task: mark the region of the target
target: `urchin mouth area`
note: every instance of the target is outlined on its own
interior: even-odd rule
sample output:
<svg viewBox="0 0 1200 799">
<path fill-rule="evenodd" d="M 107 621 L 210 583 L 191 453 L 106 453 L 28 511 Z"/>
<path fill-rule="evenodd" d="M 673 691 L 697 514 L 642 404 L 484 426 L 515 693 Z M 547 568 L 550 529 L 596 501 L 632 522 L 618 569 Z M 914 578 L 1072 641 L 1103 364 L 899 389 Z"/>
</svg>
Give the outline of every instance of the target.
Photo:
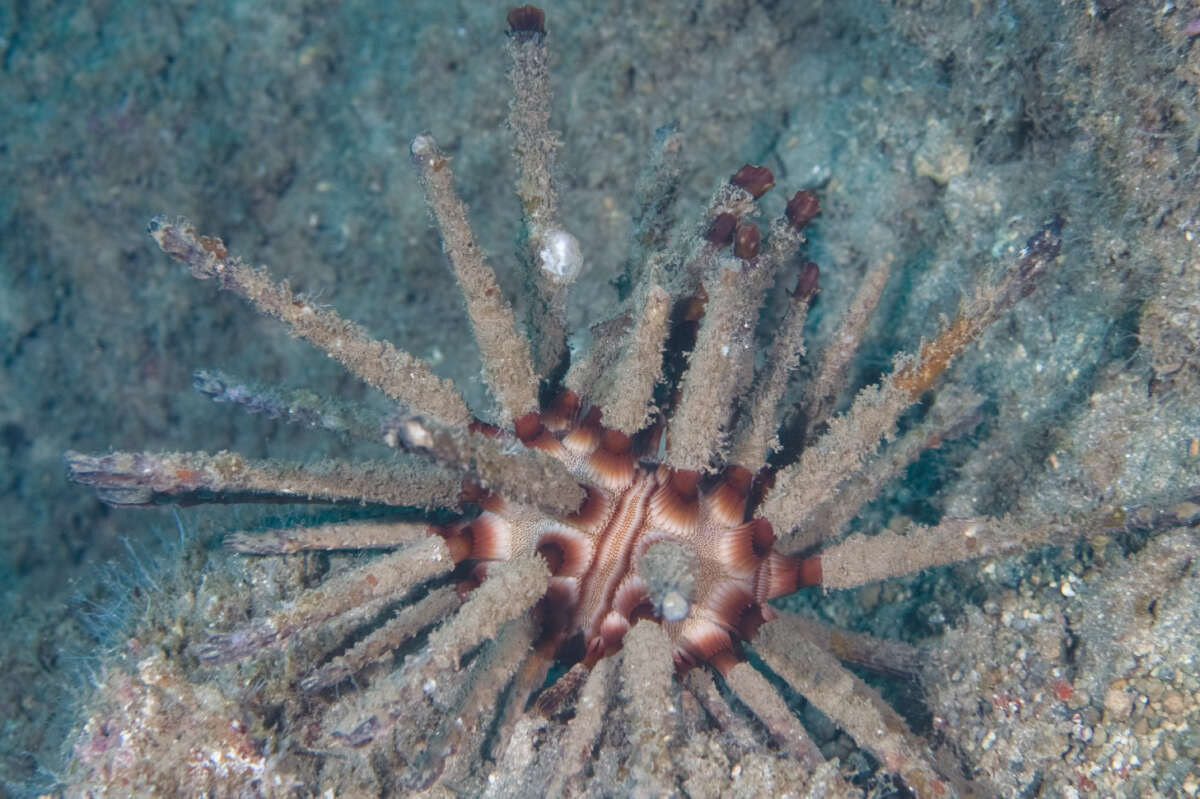
<svg viewBox="0 0 1200 799">
<path fill-rule="evenodd" d="M 467 492 L 481 510 L 474 519 L 436 528 L 456 560 L 470 564 L 460 591 L 468 592 L 481 584 L 492 562 L 507 560 L 518 552 L 536 552 L 550 572 L 545 593 L 532 610 L 539 629 L 534 646 L 541 656 L 566 668 L 580 662 L 587 668 L 620 651 L 626 634 L 641 619 L 660 623 L 672 642 L 673 658 L 678 673 L 709 662 L 724 671 L 741 659 L 740 642 L 749 639 L 763 622 L 775 617 L 768 600 L 820 582 L 819 560 L 774 552 L 775 532 L 769 521 L 755 515 L 755 477 L 747 468 L 732 464 L 712 473 L 675 468 L 657 460 L 663 424 L 634 437 L 602 425 L 603 414 L 568 389 L 560 392 L 542 411 L 524 415 L 514 424 L 516 438 L 532 451 L 554 458 L 580 484 L 586 499 L 568 514 L 550 515 L 471 483 Z M 429 449 L 432 436 L 411 424 L 401 425 L 403 438 Z"/>
</svg>

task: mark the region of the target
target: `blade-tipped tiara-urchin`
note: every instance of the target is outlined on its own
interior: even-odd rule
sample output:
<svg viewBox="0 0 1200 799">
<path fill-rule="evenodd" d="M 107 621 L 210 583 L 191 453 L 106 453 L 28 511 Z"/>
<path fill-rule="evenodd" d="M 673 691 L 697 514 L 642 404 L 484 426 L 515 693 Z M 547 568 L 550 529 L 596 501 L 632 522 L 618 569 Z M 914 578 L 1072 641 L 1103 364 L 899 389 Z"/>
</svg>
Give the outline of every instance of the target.
<svg viewBox="0 0 1200 799">
<path fill-rule="evenodd" d="M 772 792 L 851 790 L 826 763 L 778 686 L 785 684 L 812 703 L 919 796 L 959 791 L 964 776 L 948 771 L 873 688 L 838 662 L 895 669 L 914 654 L 904 645 L 825 627 L 770 603 L 803 587 L 846 588 L 958 561 L 1025 550 L 1117 524 L 1107 514 L 1031 525 L 993 518 L 950 518 L 900 534 L 843 534 L 859 509 L 934 442 L 958 432 L 982 400 L 969 391 L 944 389 L 915 420 L 898 421 L 937 386 L 956 357 L 1027 294 L 1060 253 L 1062 220 L 1055 218 L 1035 231 L 999 280 L 977 287 L 943 326 L 837 413 L 850 362 L 888 280 L 888 258 L 868 273 L 795 404 L 783 402 L 801 358 L 807 309 L 818 290 L 818 267 L 797 257 L 819 208 L 814 191 L 792 193 L 780 218 L 762 223 L 758 200 L 775 185 L 770 169 L 745 165 L 715 190 L 701 218 L 682 230 L 670 223 L 683 136 L 672 128 L 661 132 L 639 197 L 628 298 L 616 316 L 592 327 L 581 346 L 568 346 L 566 294 L 588 258 L 561 218 L 553 176 L 558 137 L 549 125 L 548 42 L 541 11 L 527 5 L 508 13 L 512 113 L 531 296 L 526 324 L 519 324 L 473 234 L 448 158 L 429 134 L 412 139 L 411 158 L 462 293 L 482 356 L 484 380 L 503 416 L 486 422 L 429 365 L 300 295 L 181 220 L 155 219 L 149 233 L 165 253 L 282 322 L 396 404 L 389 417 L 331 407 L 306 393 L 267 389 L 212 370 L 196 374 L 198 389 L 274 417 L 390 444 L 394 460 L 303 464 L 217 453 L 68 453 L 69 474 L 117 506 L 184 500 L 350 502 L 428 512 L 425 521 L 384 517 L 230 535 L 233 550 L 266 557 L 321 550 L 387 550 L 336 573 L 273 612 L 192 643 L 186 651 L 207 667 L 232 664 L 320 636 L 323 655 L 301 666 L 272 725 L 283 744 L 262 768 L 239 772 L 248 792 L 272 793 L 269 770 L 290 752 L 317 759 L 323 784 L 366 785 L 371 779 L 412 790 L 433 785 L 468 793 L 672 793 L 698 752 L 740 763 L 747 780 L 757 762 Z M 767 296 L 786 286 L 767 357 L 756 361 L 755 334 Z M 397 669 L 382 667 L 397 650 L 406 654 Z M 785 418 L 792 433 L 783 443 L 776 434 Z"/>
</svg>

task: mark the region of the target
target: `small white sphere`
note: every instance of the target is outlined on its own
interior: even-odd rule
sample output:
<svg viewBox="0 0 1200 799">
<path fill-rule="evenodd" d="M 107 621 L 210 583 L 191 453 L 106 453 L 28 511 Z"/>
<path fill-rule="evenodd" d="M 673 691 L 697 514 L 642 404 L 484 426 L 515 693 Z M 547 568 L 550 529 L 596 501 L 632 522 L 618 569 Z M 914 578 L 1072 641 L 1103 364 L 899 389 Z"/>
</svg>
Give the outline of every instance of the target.
<svg viewBox="0 0 1200 799">
<path fill-rule="evenodd" d="M 542 247 L 539 252 L 541 268 L 551 276 L 556 282 L 569 283 L 573 281 L 582 269 L 583 259 L 579 243 L 575 237 L 563 230 L 550 230 L 542 237 Z"/>
<path fill-rule="evenodd" d="M 410 153 L 415 157 L 424 157 L 436 151 L 437 146 L 435 140 L 430 136 L 422 134 L 415 137 L 412 141 L 410 147 Z"/>
<path fill-rule="evenodd" d="M 663 619 L 668 622 L 675 622 L 680 621 L 686 618 L 690 609 L 688 601 L 682 594 L 677 591 L 670 591 L 663 598 L 661 611 Z"/>
</svg>

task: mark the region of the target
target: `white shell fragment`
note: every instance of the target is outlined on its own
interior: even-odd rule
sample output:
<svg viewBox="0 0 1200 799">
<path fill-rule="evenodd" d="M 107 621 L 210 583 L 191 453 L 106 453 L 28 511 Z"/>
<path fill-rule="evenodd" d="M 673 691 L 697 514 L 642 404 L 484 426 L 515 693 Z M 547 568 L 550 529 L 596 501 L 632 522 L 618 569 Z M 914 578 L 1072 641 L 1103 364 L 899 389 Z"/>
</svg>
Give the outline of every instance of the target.
<svg viewBox="0 0 1200 799">
<path fill-rule="evenodd" d="M 544 235 L 539 253 L 541 268 L 557 282 L 568 283 L 573 281 L 582 269 L 583 260 L 579 242 L 574 236 L 562 230 L 550 230 Z"/>
</svg>

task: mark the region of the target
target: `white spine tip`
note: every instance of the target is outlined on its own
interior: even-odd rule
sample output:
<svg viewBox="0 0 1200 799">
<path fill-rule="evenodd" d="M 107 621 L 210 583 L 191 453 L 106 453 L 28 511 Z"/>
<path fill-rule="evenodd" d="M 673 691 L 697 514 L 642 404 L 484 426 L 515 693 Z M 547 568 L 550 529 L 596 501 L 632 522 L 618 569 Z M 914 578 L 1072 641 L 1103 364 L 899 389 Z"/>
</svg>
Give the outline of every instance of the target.
<svg viewBox="0 0 1200 799">
<path fill-rule="evenodd" d="M 437 145 L 435 140 L 430 136 L 421 134 L 415 137 L 410 144 L 410 154 L 415 158 L 425 158 L 437 152 Z"/>
<path fill-rule="evenodd" d="M 583 259 L 578 239 L 563 230 L 551 230 L 544 235 L 539 255 L 541 268 L 557 282 L 564 283 L 571 283 L 582 269 Z"/>
</svg>

